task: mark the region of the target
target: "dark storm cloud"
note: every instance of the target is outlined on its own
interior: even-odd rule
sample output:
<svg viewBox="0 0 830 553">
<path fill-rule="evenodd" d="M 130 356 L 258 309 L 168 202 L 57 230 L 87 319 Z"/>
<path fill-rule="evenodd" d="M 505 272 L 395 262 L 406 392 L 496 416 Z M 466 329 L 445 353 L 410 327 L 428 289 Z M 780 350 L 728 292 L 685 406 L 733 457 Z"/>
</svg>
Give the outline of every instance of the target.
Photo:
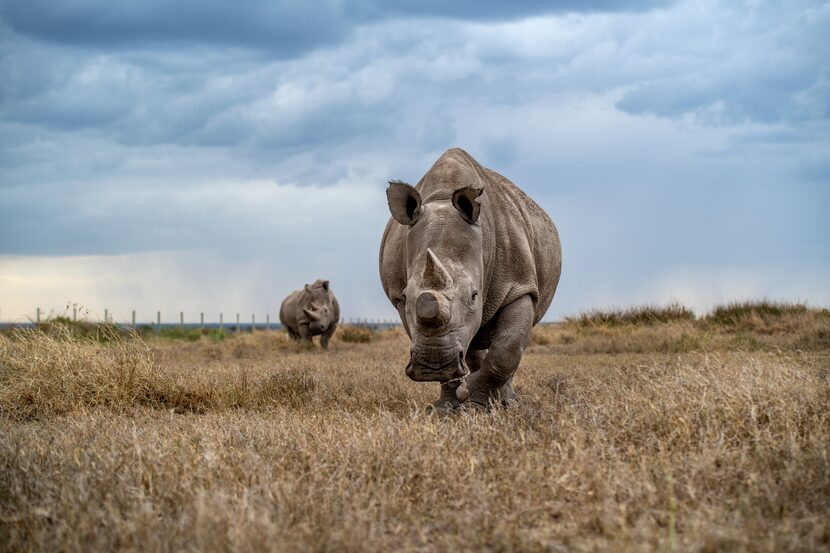
<svg viewBox="0 0 830 553">
<path fill-rule="evenodd" d="M 54 42 L 92 47 L 133 46 L 162 47 L 185 43 L 207 43 L 215 45 L 240 45 L 265 49 L 282 56 L 289 57 L 315 47 L 338 42 L 348 33 L 348 25 L 334 2 L 252 2 L 242 3 L 219 0 L 210 1 L 190 0 L 168 2 L 161 0 L 126 3 L 99 1 L 56 3 L 49 0 L 8 0 L 2 7 L 3 19 L 16 32 Z"/>
<path fill-rule="evenodd" d="M 58 3 L 48 0 L 6 0 L 1 7 L 4 20 L 14 31 L 54 42 L 88 46 L 160 46 L 185 43 L 242 46 L 263 49 L 282 57 L 290 57 L 313 48 L 337 43 L 347 36 L 354 25 L 396 17 L 450 18 L 471 21 L 496 21 L 553 13 L 643 10 L 667 4 L 666 0 L 583 0 L 505 2 L 496 0 L 455 2 L 403 0 L 385 2 L 381 0 L 360 0 L 353 2 L 330 0 L 276 2 L 263 0 L 240 3 L 223 0 L 185 0 L 174 2 L 155 0 L 130 3 L 98 0 Z"/>
</svg>

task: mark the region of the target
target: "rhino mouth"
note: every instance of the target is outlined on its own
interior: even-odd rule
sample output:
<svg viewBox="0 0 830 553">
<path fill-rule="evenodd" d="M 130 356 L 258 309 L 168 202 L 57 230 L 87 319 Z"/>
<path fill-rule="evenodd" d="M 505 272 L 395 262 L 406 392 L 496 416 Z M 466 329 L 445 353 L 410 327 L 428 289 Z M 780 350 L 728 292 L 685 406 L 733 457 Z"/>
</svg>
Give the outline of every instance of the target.
<svg viewBox="0 0 830 553">
<path fill-rule="evenodd" d="M 412 349 L 410 353 L 410 359 L 405 370 L 408 377 L 415 381 L 439 381 L 444 382 L 464 377 L 470 373 L 464 360 L 464 352 L 459 346 L 447 349 L 441 349 L 417 347 Z"/>
</svg>

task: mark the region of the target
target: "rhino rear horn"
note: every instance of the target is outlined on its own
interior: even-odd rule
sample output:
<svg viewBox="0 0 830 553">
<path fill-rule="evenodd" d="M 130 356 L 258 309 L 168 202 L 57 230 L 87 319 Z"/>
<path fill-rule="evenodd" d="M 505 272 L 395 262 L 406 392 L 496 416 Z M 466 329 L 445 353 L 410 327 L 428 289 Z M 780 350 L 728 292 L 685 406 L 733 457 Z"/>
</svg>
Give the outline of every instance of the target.
<svg viewBox="0 0 830 553">
<path fill-rule="evenodd" d="M 389 209 L 392 216 L 396 221 L 403 225 L 413 225 L 417 220 L 421 211 L 421 198 L 419 192 L 412 186 L 401 181 L 394 180 L 389 182 L 389 186 L 386 192 Z"/>
<path fill-rule="evenodd" d="M 480 205 L 477 199 L 483 192 L 483 188 L 463 187 L 458 189 L 453 193 L 452 200 L 453 205 L 468 223 L 473 224 L 477 222 L 480 212 Z"/>
<path fill-rule="evenodd" d="M 421 285 L 426 289 L 442 290 L 447 288 L 451 285 L 452 281 L 451 277 L 445 267 L 433 252 L 428 247 L 426 261 L 423 272 Z"/>
</svg>

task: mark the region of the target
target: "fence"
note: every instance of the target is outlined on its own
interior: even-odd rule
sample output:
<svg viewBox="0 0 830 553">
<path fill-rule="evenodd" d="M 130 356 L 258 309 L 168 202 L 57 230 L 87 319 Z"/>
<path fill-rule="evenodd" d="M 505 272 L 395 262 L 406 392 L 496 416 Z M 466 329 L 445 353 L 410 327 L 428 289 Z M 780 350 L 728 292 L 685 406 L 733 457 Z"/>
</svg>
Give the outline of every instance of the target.
<svg viewBox="0 0 830 553">
<path fill-rule="evenodd" d="M 205 322 L 205 313 L 200 311 L 199 322 L 185 322 L 185 315 L 183 311 L 179 312 L 179 323 L 162 322 L 162 311 L 156 311 L 155 321 L 137 321 L 136 310 L 131 310 L 131 321 L 114 321 L 109 309 L 104 309 L 103 320 L 92 320 L 82 318 L 82 321 L 94 323 L 111 323 L 117 326 L 139 328 L 158 332 L 164 329 L 178 328 L 185 329 L 211 329 L 226 330 L 232 332 L 263 330 L 267 331 L 281 329 L 282 325 L 278 322 L 272 322 L 269 314 L 265 314 L 265 322 L 257 322 L 255 314 L 251 314 L 250 323 L 241 321 L 239 312 L 235 314 L 235 324 L 224 320 L 224 313 L 220 312 L 218 322 Z M 399 320 L 362 317 L 353 318 L 342 317 L 338 323 L 374 329 L 381 329 L 390 328 L 400 325 Z M 35 317 L 27 322 L 0 322 L 0 329 L 4 329 L 16 327 L 33 327 L 51 319 L 51 315 L 46 316 L 38 306 L 35 312 Z M 78 322 L 78 308 L 73 306 L 71 321 Z"/>
</svg>

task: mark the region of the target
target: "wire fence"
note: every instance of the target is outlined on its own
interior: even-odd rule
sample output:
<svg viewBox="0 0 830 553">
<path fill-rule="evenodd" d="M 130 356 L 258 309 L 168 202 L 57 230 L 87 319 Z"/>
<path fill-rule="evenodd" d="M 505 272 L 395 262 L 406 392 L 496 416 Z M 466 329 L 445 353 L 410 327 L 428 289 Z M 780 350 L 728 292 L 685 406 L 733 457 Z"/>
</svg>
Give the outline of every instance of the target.
<svg viewBox="0 0 830 553">
<path fill-rule="evenodd" d="M 69 319 L 73 322 L 82 322 L 96 324 L 111 324 L 121 327 L 159 331 L 167 329 L 179 328 L 189 330 L 197 329 L 206 330 L 221 330 L 231 332 L 280 330 L 282 326 L 277 317 L 272 321 L 270 313 L 258 321 L 255 313 L 251 314 L 249 319 L 241 319 L 241 313 L 235 313 L 235 317 L 227 321 L 223 312 L 218 313 L 218 321 L 206 321 L 204 312 L 200 312 L 198 322 L 186 320 L 184 311 L 178 312 L 178 322 L 162 321 L 162 311 L 156 311 L 155 320 L 137 320 L 136 310 L 132 310 L 130 320 L 115 319 L 109 309 L 104 309 L 103 318 L 89 317 L 89 311 L 79 317 L 79 309 L 73 306 L 71 314 L 56 316 L 51 313 L 47 315 L 38 307 L 33 318 L 28 316 L 28 320 L 0 322 L 0 329 L 35 327 L 43 323 L 53 321 L 59 317 L 63 320 Z M 339 324 L 356 326 L 373 329 L 383 329 L 395 327 L 401 324 L 399 320 L 367 317 L 341 317 Z"/>
</svg>

